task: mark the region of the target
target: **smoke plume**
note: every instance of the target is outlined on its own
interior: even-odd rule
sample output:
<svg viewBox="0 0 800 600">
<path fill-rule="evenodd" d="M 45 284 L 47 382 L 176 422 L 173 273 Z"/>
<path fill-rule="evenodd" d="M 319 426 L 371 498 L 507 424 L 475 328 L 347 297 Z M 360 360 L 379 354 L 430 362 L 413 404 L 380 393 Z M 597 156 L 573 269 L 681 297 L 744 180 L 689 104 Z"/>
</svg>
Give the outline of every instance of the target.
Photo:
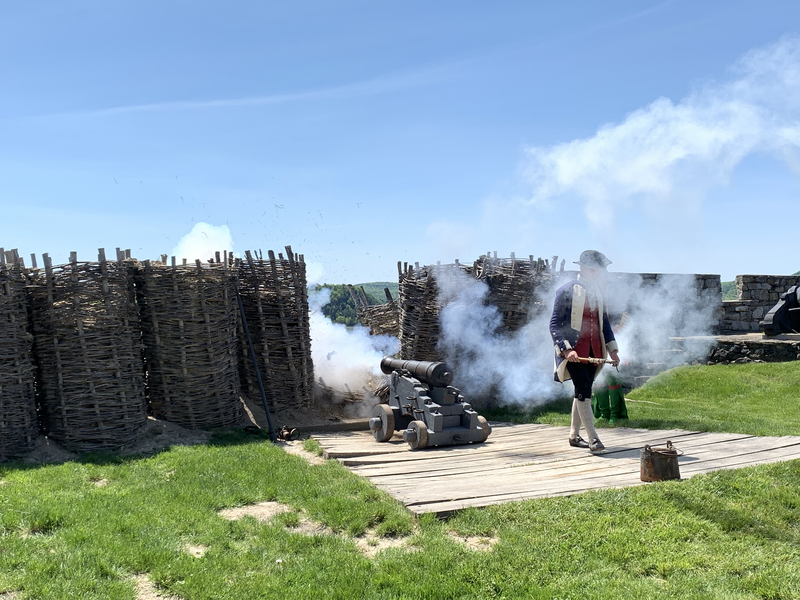
<svg viewBox="0 0 800 600">
<path fill-rule="evenodd" d="M 348 387 L 355 392 L 360 392 L 372 377 L 382 376 L 379 365 L 382 357 L 399 352 L 400 346 L 398 339 L 388 335 L 370 336 L 367 328 L 359 325 L 351 328 L 333 322 L 322 313 L 322 308 L 329 303 L 331 292 L 329 288 L 321 288 L 309 295 L 310 318 L 310 331 L 312 340 L 311 351 L 316 379 L 321 377 L 325 384 L 339 391 L 346 391 Z"/>
<path fill-rule="evenodd" d="M 542 403 L 564 392 L 553 380 L 553 345 L 548 331 L 549 313 L 532 320 L 516 332 L 503 331 L 501 315 L 496 307 L 485 302 L 490 289 L 484 282 L 476 280 L 454 266 L 441 266 L 435 270 L 441 308 L 439 349 L 454 372 L 454 385 L 459 386 L 471 402 L 492 394 L 500 403 Z"/>
<path fill-rule="evenodd" d="M 652 212 L 663 212 L 663 206 L 693 211 L 711 187 L 728 182 L 735 167 L 748 155 L 755 152 L 768 152 L 786 161 L 795 172 L 800 173 L 800 38 L 784 38 L 775 44 L 749 52 L 733 66 L 734 79 L 723 83 L 711 83 L 675 104 L 668 98 L 659 98 L 647 106 L 632 113 L 621 123 L 604 125 L 593 137 L 547 147 L 530 147 L 526 174 L 533 187 L 532 202 L 537 203 L 555 197 L 583 202 L 586 217 L 598 229 L 612 224 L 615 211 L 641 202 Z"/>
<path fill-rule="evenodd" d="M 441 308 L 439 350 L 454 372 L 454 382 L 472 402 L 491 395 L 494 403 L 538 405 L 572 392 L 571 383 L 561 384 L 553 382 L 554 348 L 549 331 L 549 322 L 557 287 L 573 282 L 576 273 L 564 272 L 548 291 L 537 290 L 545 305 L 543 311 L 532 311 L 530 321 L 516 332 L 505 331 L 497 308 L 487 303 L 488 286 L 454 267 L 441 266 L 435 271 Z M 637 274 L 610 273 L 608 277 L 608 303 L 623 363 L 620 368 L 624 378 L 632 382 L 635 375 L 649 375 L 685 363 L 704 359 L 713 342 L 709 335 L 713 328 L 718 297 L 706 290 L 698 290 L 692 275 L 667 275 L 643 277 Z M 624 326 L 619 327 L 623 313 L 627 313 Z"/>
<path fill-rule="evenodd" d="M 176 247 L 172 249 L 172 254 L 179 262 L 185 257 L 190 263 L 198 259 L 205 262 L 213 256 L 215 251 L 233 250 L 233 239 L 228 225 L 214 226 L 204 222 L 198 222 L 189 233 L 181 238 Z"/>
</svg>

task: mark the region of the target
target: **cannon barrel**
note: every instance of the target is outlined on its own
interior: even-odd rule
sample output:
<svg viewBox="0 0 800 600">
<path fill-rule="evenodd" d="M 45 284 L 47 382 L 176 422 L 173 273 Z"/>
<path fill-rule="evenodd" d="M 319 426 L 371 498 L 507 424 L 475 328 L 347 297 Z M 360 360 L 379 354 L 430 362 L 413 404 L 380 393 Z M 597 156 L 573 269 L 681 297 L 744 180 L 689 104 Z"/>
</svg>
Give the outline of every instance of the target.
<svg viewBox="0 0 800 600">
<path fill-rule="evenodd" d="M 449 385 L 452 379 L 452 373 L 445 363 L 439 362 L 407 360 L 397 359 L 389 357 L 384 357 L 380 364 L 382 372 L 386 374 L 390 374 L 396 370 L 407 370 L 416 378 L 423 382 L 433 386 L 439 387 Z"/>
</svg>

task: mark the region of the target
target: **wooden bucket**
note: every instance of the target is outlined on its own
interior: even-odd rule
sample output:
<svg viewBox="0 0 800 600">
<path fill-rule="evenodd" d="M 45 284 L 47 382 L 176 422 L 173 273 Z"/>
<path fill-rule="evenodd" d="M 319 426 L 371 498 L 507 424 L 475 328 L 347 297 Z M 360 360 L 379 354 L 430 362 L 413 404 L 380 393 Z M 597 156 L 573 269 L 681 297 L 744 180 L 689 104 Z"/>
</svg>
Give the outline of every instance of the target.
<svg viewBox="0 0 800 600">
<path fill-rule="evenodd" d="M 666 441 L 666 447 L 652 447 L 647 445 L 641 450 L 640 467 L 640 477 L 642 481 L 648 482 L 677 479 L 680 479 L 678 457 L 684 453 L 674 447 L 671 441 Z"/>
</svg>

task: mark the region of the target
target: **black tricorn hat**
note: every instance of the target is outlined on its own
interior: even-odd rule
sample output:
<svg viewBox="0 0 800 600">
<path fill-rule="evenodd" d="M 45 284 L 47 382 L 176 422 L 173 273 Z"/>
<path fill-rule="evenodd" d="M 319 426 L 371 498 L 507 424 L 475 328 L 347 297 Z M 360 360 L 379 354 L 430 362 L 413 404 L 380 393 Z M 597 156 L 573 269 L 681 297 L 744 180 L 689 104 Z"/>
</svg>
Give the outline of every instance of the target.
<svg viewBox="0 0 800 600">
<path fill-rule="evenodd" d="M 586 267 L 595 268 L 605 268 L 612 262 L 601 252 L 594 250 L 586 250 L 581 253 L 579 261 L 575 261 L 575 263 Z"/>
</svg>

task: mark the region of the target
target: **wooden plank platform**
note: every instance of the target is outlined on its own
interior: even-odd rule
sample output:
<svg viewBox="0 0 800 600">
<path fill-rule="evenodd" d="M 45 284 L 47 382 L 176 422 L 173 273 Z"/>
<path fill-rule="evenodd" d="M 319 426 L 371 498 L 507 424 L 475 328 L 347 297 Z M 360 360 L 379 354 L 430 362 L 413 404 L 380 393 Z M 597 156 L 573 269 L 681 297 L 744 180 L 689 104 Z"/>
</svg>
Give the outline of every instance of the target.
<svg viewBox="0 0 800 600">
<path fill-rule="evenodd" d="M 679 459 L 680 473 L 683 478 L 720 469 L 733 468 L 800 458 L 800 436 L 760 437 L 742 434 L 706 433 L 681 430 L 651 430 L 627 428 L 612 428 L 598 430 L 607 449 L 595 454 L 567 445 L 569 428 L 535 424 L 522 425 L 494 423 L 492 433 L 486 443 L 443 447 L 411 451 L 397 432 L 389 442 L 377 443 L 369 431 L 323 433 L 312 435 L 323 447 L 325 457 L 339 460 L 353 472 L 364 476 L 402 502 L 414 513 L 449 514 L 468 507 L 477 507 L 525 499 L 574 494 L 596 489 L 640 485 L 640 451 L 645 445 L 662 446 L 669 440 L 684 453 Z"/>
</svg>

